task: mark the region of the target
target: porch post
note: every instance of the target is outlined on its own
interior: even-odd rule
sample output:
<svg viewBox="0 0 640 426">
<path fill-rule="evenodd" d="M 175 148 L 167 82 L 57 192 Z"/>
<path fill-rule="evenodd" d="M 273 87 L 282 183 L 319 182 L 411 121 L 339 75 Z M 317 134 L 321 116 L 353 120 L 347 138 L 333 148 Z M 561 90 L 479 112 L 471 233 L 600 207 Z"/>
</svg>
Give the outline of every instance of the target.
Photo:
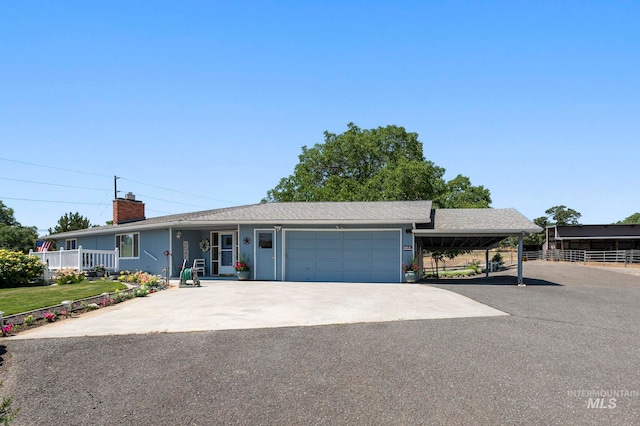
<svg viewBox="0 0 640 426">
<path fill-rule="evenodd" d="M 78 270 L 82 271 L 83 270 L 82 259 L 82 253 L 83 249 L 82 246 L 78 246 Z"/>
<path fill-rule="evenodd" d="M 523 279 L 522 269 L 523 265 L 522 266 L 523 256 L 523 239 L 524 233 L 521 233 L 518 237 L 518 286 L 524 286 L 527 284 L 524 284 Z"/>
<path fill-rule="evenodd" d="M 489 275 L 489 267 L 490 269 L 489 260 L 489 249 L 486 249 L 485 252 L 485 270 L 486 276 L 488 279 Z"/>
</svg>

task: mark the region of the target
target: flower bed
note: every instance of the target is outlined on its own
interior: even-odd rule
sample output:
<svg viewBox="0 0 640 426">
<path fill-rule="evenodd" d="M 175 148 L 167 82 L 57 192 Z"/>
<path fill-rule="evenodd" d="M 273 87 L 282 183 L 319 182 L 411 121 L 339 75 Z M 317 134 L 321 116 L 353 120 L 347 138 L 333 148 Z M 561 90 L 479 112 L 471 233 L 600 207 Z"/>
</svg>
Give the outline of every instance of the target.
<svg viewBox="0 0 640 426">
<path fill-rule="evenodd" d="M 163 290 L 167 288 L 163 279 L 148 280 L 143 284 L 134 284 L 129 288 L 125 290 L 108 293 L 104 293 L 100 295 L 75 301 L 71 301 L 66 305 L 61 304 L 5 317 L 2 324 L 2 336 L 12 335 L 18 332 L 40 326 L 86 312 L 110 306 L 137 297 L 144 297 L 157 291 Z"/>
</svg>

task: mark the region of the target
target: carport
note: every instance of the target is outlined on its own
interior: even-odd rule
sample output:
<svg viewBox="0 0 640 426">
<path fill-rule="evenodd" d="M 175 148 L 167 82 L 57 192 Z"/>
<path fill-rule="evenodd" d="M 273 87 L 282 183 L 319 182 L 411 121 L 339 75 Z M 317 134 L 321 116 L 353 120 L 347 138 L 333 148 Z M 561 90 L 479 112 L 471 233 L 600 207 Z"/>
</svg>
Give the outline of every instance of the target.
<svg viewBox="0 0 640 426">
<path fill-rule="evenodd" d="M 542 229 L 531 222 L 514 209 L 433 209 L 431 223 L 416 224 L 412 231 L 415 239 L 416 253 L 421 253 L 425 251 L 452 251 L 485 250 L 486 261 L 488 265 L 488 250 L 495 247 L 504 239 L 508 237 L 518 237 L 518 285 L 524 285 L 522 271 L 523 238 L 526 234 L 541 232 Z"/>
</svg>

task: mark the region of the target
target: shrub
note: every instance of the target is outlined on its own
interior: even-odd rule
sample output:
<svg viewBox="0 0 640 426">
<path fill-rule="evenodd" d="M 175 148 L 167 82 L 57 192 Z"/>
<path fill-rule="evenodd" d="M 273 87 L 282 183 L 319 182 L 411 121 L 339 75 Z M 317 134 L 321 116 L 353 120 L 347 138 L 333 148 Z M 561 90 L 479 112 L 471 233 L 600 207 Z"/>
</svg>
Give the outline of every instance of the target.
<svg viewBox="0 0 640 426">
<path fill-rule="evenodd" d="M 147 296 L 150 292 L 150 290 L 146 287 L 148 286 L 143 286 L 136 288 L 133 292 L 133 293 L 135 296 L 136 297 L 142 297 Z"/>
<path fill-rule="evenodd" d="M 72 284 L 82 282 L 86 277 L 85 272 L 79 271 L 75 269 L 71 268 L 60 269 L 53 277 L 55 283 L 60 284 Z"/>
<path fill-rule="evenodd" d="M 11 396 L 2 398 L 2 401 L 0 405 L 0 424 L 9 425 L 15 418 L 20 410 L 20 408 L 14 409 L 12 407 L 13 400 L 13 396 Z M 4 384 L 0 381 L 0 388 Z"/>
<path fill-rule="evenodd" d="M 33 316 L 34 315 L 27 315 L 23 320 L 24 324 L 28 326 L 29 326 L 35 323 L 36 320 L 35 319 Z"/>
<path fill-rule="evenodd" d="M 42 275 L 44 266 L 37 257 L 24 254 L 21 252 L 15 252 L 4 249 L 0 249 L 0 286 L 7 287 L 21 286 L 26 284 Z"/>
<path fill-rule="evenodd" d="M 500 265 L 501 267 L 504 263 L 504 261 L 502 255 L 498 252 L 493 256 L 491 261 Z"/>
</svg>

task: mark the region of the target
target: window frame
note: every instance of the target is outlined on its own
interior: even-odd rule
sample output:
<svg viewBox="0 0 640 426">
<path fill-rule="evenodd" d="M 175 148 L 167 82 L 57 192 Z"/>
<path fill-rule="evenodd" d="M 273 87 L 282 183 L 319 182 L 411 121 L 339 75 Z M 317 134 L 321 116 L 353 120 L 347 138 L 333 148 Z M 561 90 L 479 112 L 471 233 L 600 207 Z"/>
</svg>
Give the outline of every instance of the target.
<svg viewBox="0 0 640 426">
<path fill-rule="evenodd" d="M 119 259 L 140 259 L 140 232 L 132 232 L 130 233 L 123 233 L 115 235 L 115 246 L 118 250 Z M 125 236 L 131 237 L 132 243 L 132 256 L 126 257 L 122 256 L 121 243 L 122 245 L 122 237 Z M 135 252 L 137 248 L 137 253 Z"/>
<path fill-rule="evenodd" d="M 65 239 L 65 250 L 76 250 L 78 249 L 77 238 L 73 238 L 69 239 Z M 73 245 L 73 247 L 70 247 L 70 245 Z"/>
</svg>

